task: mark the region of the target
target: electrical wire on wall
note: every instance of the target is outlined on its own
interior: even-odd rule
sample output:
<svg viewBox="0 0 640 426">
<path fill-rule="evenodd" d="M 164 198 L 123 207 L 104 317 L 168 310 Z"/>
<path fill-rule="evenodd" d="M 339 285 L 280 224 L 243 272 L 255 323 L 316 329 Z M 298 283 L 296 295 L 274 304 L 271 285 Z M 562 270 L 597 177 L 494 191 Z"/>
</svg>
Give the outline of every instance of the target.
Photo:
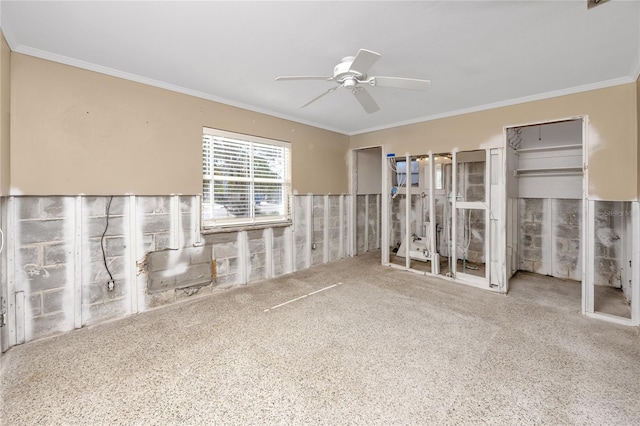
<svg viewBox="0 0 640 426">
<path fill-rule="evenodd" d="M 395 158 L 391 158 L 388 164 L 391 171 L 395 174 L 397 182 L 396 181 L 397 186 L 393 186 L 391 192 L 391 198 L 395 198 L 397 195 L 399 190 L 402 188 L 403 184 L 406 186 L 406 182 L 408 178 L 408 169 L 405 174 L 405 178 L 403 182 L 400 182 L 398 178 L 397 162 Z"/>
<path fill-rule="evenodd" d="M 108 201 L 106 208 L 106 224 L 105 229 L 101 237 L 101 246 L 103 258 L 104 265 L 107 272 L 109 276 L 109 280 L 107 283 L 107 288 L 109 292 L 115 290 L 115 282 L 113 276 L 110 271 L 107 262 L 106 258 L 105 243 L 104 244 L 106 234 L 109 226 L 109 221 L 110 209 L 111 203 L 113 199 L 113 196 L 111 196 Z"/>
</svg>

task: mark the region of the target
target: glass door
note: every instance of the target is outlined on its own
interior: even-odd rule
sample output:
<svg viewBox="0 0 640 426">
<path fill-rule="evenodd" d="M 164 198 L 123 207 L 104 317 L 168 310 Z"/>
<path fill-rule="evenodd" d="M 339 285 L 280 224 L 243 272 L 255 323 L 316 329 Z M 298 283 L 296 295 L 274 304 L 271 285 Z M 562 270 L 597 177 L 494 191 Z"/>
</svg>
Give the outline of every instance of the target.
<svg viewBox="0 0 640 426">
<path fill-rule="evenodd" d="M 449 201 L 452 207 L 452 230 L 451 234 L 452 246 L 452 275 L 456 278 L 478 286 L 489 288 L 490 267 L 491 263 L 490 254 L 490 237 L 489 226 L 491 218 L 488 199 L 489 195 L 487 177 L 488 152 L 483 150 L 453 153 L 452 190 L 448 195 Z"/>
</svg>

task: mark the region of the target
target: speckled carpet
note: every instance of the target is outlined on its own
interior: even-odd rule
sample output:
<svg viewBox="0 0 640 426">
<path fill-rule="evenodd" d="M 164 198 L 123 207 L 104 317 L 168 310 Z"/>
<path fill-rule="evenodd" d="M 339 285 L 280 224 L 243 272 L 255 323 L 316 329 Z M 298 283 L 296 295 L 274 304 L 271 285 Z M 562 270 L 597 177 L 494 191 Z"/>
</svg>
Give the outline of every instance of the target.
<svg viewBox="0 0 640 426">
<path fill-rule="evenodd" d="M 508 297 L 379 265 L 374 253 L 234 289 L 105 324 L 14 347 L 2 356 L 1 425 L 113 425 L 318 424 L 327 425 L 454 424 L 640 424 L 640 341 L 638 329 L 582 317 L 574 284 L 541 278 L 532 286 L 535 274 L 516 280 Z"/>
</svg>

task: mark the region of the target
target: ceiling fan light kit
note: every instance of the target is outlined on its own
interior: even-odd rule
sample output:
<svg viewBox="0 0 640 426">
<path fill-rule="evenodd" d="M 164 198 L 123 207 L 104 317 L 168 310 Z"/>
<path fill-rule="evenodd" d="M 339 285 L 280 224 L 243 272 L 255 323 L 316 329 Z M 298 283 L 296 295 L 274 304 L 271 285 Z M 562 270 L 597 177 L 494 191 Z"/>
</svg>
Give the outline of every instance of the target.
<svg viewBox="0 0 640 426">
<path fill-rule="evenodd" d="M 378 111 L 379 107 L 371 95 L 362 85 L 378 86 L 420 91 L 427 91 L 430 87 L 430 80 L 425 80 L 396 77 L 375 76 L 367 77 L 367 71 L 382 56 L 378 53 L 361 48 L 356 55 L 344 57 L 339 64 L 334 67 L 333 77 L 317 76 L 285 76 L 277 77 L 275 81 L 298 80 L 312 80 L 335 81 L 338 85 L 328 90 L 301 106 L 303 108 L 318 100 L 324 96 L 340 88 L 349 89 L 365 111 L 370 114 Z"/>
</svg>

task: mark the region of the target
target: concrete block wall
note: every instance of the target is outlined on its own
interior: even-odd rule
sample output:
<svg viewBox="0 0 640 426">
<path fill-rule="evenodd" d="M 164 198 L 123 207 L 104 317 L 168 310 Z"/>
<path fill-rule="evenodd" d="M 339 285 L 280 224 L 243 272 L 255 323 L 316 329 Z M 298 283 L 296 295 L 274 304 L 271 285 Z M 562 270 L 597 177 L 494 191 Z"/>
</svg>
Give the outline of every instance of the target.
<svg viewBox="0 0 640 426">
<path fill-rule="evenodd" d="M 568 279 L 581 280 L 582 200 L 570 199 L 527 199 L 518 199 L 519 223 L 519 269 L 526 271 Z"/>
<path fill-rule="evenodd" d="M 329 205 L 324 206 L 326 201 L 324 196 L 312 196 L 313 233 L 312 234 L 313 238 L 312 240 L 315 245 L 315 250 L 313 247 L 311 253 L 312 257 L 311 262 L 312 266 L 326 263 L 325 258 L 325 229 L 328 225 L 325 215 L 325 211 L 330 209 Z"/>
<path fill-rule="evenodd" d="M 458 188 L 455 193 L 460 197 L 462 201 L 484 201 L 486 193 L 485 178 L 485 162 L 470 162 L 458 164 L 457 175 Z"/>
<path fill-rule="evenodd" d="M 328 206 L 324 207 L 329 209 L 327 237 L 328 245 L 328 261 L 330 262 L 344 258 L 348 242 L 348 209 L 345 203 L 349 201 L 351 197 L 342 197 L 342 202 L 340 197 L 332 196 L 328 196 Z"/>
<path fill-rule="evenodd" d="M 405 237 L 406 227 L 406 195 L 399 194 L 391 200 L 391 211 L 390 218 L 391 222 L 390 231 L 390 244 L 394 247 L 398 247 Z M 423 235 L 422 225 L 423 213 L 424 215 L 424 221 L 428 221 L 428 197 L 423 198 L 421 194 L 411 194 L 411 203 L 410 222 L 409 226 L 410 234 L 415 234 L 421 236 Z"/>
<path fill-rule="evenodd" d="M 367 249 L 365 246 L 365 235 L 367 231 L 367 219 L 365 214 L 366 212 L 366 195 L 357 195 L 356 198 L 356 253 L 363 253 L 367 251 Z"/>
<path fill-rule="evenodd" d="M 484 210 L 464 209 L 458 209 L 457 215 L 458 231 L 456 236 L 457 242 L 457 257 L 463 260 L 466 250 L 466 260 L 477 263 L 485 263 L 485 225 L 486 219 Z"/>
<path fill-rule="evenodd" d="M 380 221 L 381 219 L 381 196 L 371 195 L 368 198 L 368 208 L 367 210 L 368 214 L 366 226 L 366 232 L 368 236 L 367 241 L 368 245 L 366 248 L 367 251 L 379 249 L 380 245 L 380 237 L 379 235 L 381 227 Z"/>
<path fill-rule="evenodd" d="M 225 288 L 284 274 L 320 263 L 336 260 L 347 255 L 348 221 L 347 208 L 350 196 L 294 196 L 294 226 L 201 235 L 197 198 L 193 196 L 121 197 L 66 196 L 54 197 L 10 197 L 2 199 L 5 236 L 2 283 L 9 291 L 11 315 L 17 317 L 12 327 L 10 346 L 170 304 L 186 298 L 203 296 Z M 112 290 L 108 284 L 112 276 L 115 283 Z M 315 241 L 316 251 L 310 247 Z"/>
<path fill-rule="evenodd" d="M 576 280 L 581 280 L 582 268 L 582 258 L 581 254 L 582 238 L 582 200 L 570 199 L 554 199 L 549 201 L 552 203 L 551 211 L 553 216 L 550 220 L 554 228 L 552 235 L 552 252 L 554 257 L 552 275 L 557 277 L 568 278 Z"/>
<path fill-rule="evenodd" d="M 543 262 L 544 256 L 544 251 L 548 243 L 543 240 L 547 234 L 544 214 L 545 210 L 545 200 L 541 199 L 518 199 L 519 225 L 519 246 L 518 250 L 519 256 L 519 270 L 548 275 L 548 270 Z"/>
<path fill-rule="evenodd" d="M 381 240 L 379 235 L 381 227 L 381 195 L 377 194 L 369 194 L 367 195 L 358 195 L 356 205 L 356 245 L 357 253 L 363 253 L 372 250 L 379 249 Z"/>
<path fill-rule="evenodd" d="M 295 261 L 294 266 L 295 270 L 299 270 L 307 268 L 311 266 L 311 259 L 310 254 L 313 242 L 308 230 L 314 228 L 313 217 L 309 210 L 313 211 L 313 195 L 306 195 L 304 196 L 294 196 L 293 205 L 294 237 L 295 235 Z"/>
<path fill-rule="evenodd" d="M 349 201 L 349 196 L 335 195 L 322 196 L 308 195 L 298 195 L 293 197 L 293 215 L 294 223 L 292 227 L 277 227 L 260 230 L 231 232 L 208 234 L 204 236 L 206 245 L 211 245 L 215 268 L 214 286 L 220 289 L 227 288 L 308 268 L 315 265 L 344 258 L 347 254 L 348 218 L 346 212 L 346 206 Z"/>
<path fill-rule="evenodd" d="M 631 298 L 630 269 L 627 273 L 629 259 L 631 261 L 630 250 L 630 234 L 626 230 L 630 229 L 631 205 L 627 202 L 595 201 L 595 207 L 594 228 L 595 232 L 594 263 L 594 283 L 598 285 L 609 286 L 622 289 L 629 302 Z"/>
</svg>

